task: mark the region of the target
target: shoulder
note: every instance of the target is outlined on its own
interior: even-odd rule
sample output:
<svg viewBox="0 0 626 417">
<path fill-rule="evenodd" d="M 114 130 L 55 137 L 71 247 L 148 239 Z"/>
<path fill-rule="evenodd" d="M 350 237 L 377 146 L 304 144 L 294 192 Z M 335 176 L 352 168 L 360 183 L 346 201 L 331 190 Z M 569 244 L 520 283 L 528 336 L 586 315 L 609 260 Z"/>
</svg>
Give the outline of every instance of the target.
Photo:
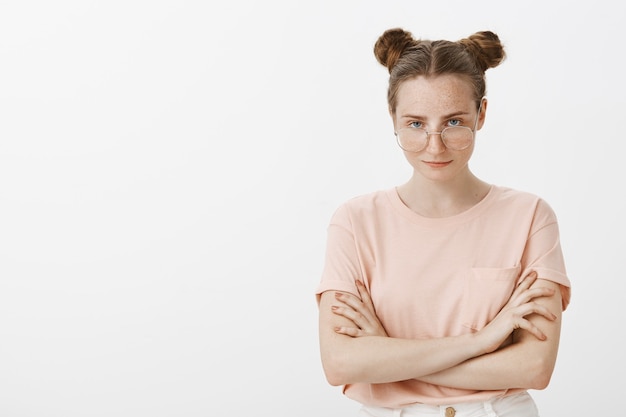
<svg viewBox="0 0 626 417">
<path fill-rule="evenodd" d="M 523 204 L 531 204 L 535 202 L 541 198 L 535 194 L 525 191 L 508 187 L 494 185 L 495 194 L 498 196 L 499 200 L 504 201 Z"/>
<path fill-rule="evenodd" d="M 381 204 L 385 204 L 388 198 L 388 194 L 391 190 L 379 190 L 365 194 L 358 195 L 351 198 L 344 202 L 340 207 L 344 207 L 348 208 L 352 210 L 369 209 L 380 206 Z"/>
<path fill-rule="evenodd" d="M 379 190 L 372 192 L 352 197 L 340 204 L 333 214 L 331 223 L 346 224 L 351 223 L 358 219 L 370 218 L 375 217 L 386 210 L 389 206 L 389 193 L 393 190 Z"/>
<path fill-rule="evenodd" d="M 494 186 L 494 190 L 496 205 L 504 205 L 510 210 L 514 212 L 521 212 L 532 213 L 534 218 L 541 218 L 545 221 L 556 221 L 556 216 L 553 209 L 547 201 L 539 195 L 526 191 L 500 186 Z"/>
<path fill-rule="evenodd" d="M 540 205 L 548 207 L 550 206 L 543 198 L 536 194 L 526 191 L 500 186 L 494 186 L 495 191 L 498 201 L 500 201 L 512 204 L 536 206 Z"/>
</svg>

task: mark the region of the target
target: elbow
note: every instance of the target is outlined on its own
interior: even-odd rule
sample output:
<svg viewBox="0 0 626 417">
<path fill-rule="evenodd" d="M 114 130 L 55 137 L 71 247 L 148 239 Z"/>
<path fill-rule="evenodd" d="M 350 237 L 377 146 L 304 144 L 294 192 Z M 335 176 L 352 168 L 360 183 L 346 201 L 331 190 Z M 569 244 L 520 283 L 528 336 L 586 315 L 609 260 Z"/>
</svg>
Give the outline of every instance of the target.
<svg viewBox="0 0 626 417">
<path fill-rule="evenodd" d="M 351 378 L 349 370 L 349 364 L 338 355 L 331 355 L 331 357 L 323 358 L 322 363 L 326 379 L 329 384 L 333 386 L 342 386 L 351 382 Z"/>
<path fill-rule="evenodd" d="M 530 387 L 528 388 L 538 390 L 543 390 L 547 388 L 550 382 L 551 378 L 551 373 L 542 373 L 535 375 L 531 382 Z"/>
<path fill-rule="evenodd" d="M 341 386 L 345 385 L 344 380 L 341 376 L 331 372 L 325 371 L 326 379 L 328 383 L 332 386 Z"/>
<path fill-rule="evenodd" d="M 324 371 L 327 382 L 332 386 L 342 386 L 348 384 L 348 379 L 345 373 L 341 369 L 336 366 L 324 365 Z"/>
<path fill-rule="evenodd" d="M 542 390 L 546 389 L 550 382 L 553 373 L 554 367 L 554 363 L 550 361 L 549 363 L 544 360 L 538 360 L 534 367 L 530 367 L 528 386 L 529 389 Z"/>
</svg>

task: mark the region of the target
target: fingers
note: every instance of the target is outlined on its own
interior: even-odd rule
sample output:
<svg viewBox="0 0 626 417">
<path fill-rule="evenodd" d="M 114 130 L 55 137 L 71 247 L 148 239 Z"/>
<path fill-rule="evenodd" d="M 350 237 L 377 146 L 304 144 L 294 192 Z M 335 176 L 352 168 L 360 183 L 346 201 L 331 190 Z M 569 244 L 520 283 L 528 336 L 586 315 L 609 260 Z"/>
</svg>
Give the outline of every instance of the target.
<svg viewBox="0 0 626 417">
<path fill-rule="evenodd" d="M 531 322 L 527 320 L 523 320 L 519 325 L 518 327 L 519 329 L 523 329 L 529 332 L 533 335 L 539 340 L 544 341 L 548 338 L 547 337 L 538 327 L 534 326 Z"/>
<path fill-rule="evenodd" d="M 343 304 L 347 305 L 354 310 L 360 311 L 363 310 L 362 305 L 363 305 L 362 301 L 352 294 L 336 292 L 335 295 L 335 299 Z"/>
<path fill-rule="evenodd" d="M 359 337 L 364 335 L 362 331 L 360 329 L 351 327 L 347 327 L 339 326 L 334 329 L 336 333 L 346 335 L 352 337 Z"/>
<path fill-rule="evenodd" d="M 518 285 L 513 294 L 514 297 L 515 295 L 516 294 L 520 294 L 525 291 L 529 289 L 536 280 L 538 276 L 536 272 L 535 271 L 531 271 L 526 277 L 524 277 Z"/>
<path fill-rule="evenodd" d="M 342 326 L 335 327 L 335 333 L 346 335 L 353 337 L 360 337 L 368 334 L 367 330 L 369 323 L 365 317 L 357 311 L 349 307 L 335 306 L 331 306 L 333 313 L 348 319 L 354 324 L 354 327 Z"/>
<path fill-rule="evenodd" d="M 525 291 L 527 291 L 537 278 L 537 273 L 533 271 L 522 279 L 518 286 L 514 290 L 509 299 L 508 304 L 513 306 L 520 305 L 519 297 L 523 295 Z"/>
<path fill-rule="evenodd" d="M 371 299 L 370 295 L 365 286 L 361 280 L 356 280 L 357 289 L 361 298 L 362 302 L 373 310 L 373 303 Z"/>
<path fill-rule="evenodd" d="M 557 316 L 550 311 L 547 307 L 537 303 L 531 302 L 523 305 L 517 313 L 520 317 L 525 319 L 525 317 L 531 314 L 537 314 L 551 321 L 556 320 Z"/>
<path fill-rule="evenodd" d="M 336 298 L 349 305 L 354 308 L 364 305 L 369 309 L 373 310 L 373 303 L 369 294 L 365 286 L 362 281 L 358 280 L 357 279 L 356 284 L 357 289 L 360 299 L 356 297 L 351 294 L 345 293 L 346 298 L 344 300 L 343 293 L 336 293 Z"/>
<path fill-rule="evenodd" d="M 337 292 L 335 295 L 336 300 L 346 306 L 333 306 L 333 312 L 349 319 L 356 324 L 359 328 L 364 329 L 377 321 L 377 319 L 373 310 L 373 306 L 366 305 L 354 295 L 341 293 Z"/>
<path fill-rule="evenodd" d="M 335 306 L 335 305 L 331 307 L 332 311 L 336 314 L 344 317 L 350 320 L 357 326 L 362 329 L 367 323 L 367 321 L 363 315 L 357 311 L 352 308 L 348 308 L 340 306 Z"/>
<path fill-rule="evenodd" d="M 536 298 L 542 297 L 546 296 L 547 297 L 554 295 L 555 291 L 553 288 L 543 287 L 538 287 L 536 288 L 528 289 L 518 297 L 518 301 L 520 305 L 526 303 L 527 303 Z"/>
<path fill-rule="evenodd" d="M 557 316 L 552 313 L 547 307 L 536 303 L 532 303 L 527 303 L 517 309 L 520 309 L 516 313 L 516 317 L 512 318 L 514 322 L 513 326 L 517 329 L 522 329 L 526 330 L 535 336 L 538 340 L 546 340 L 546 335 L 536 326 L 525 317 L 532 314 L 537 314 L 551 321 L 556 320 Z"/>
<path fill-rule="evenodd" d="M 522 280 L 514 291 L 509 300 L 508 305 L 511 307 L 519 306 L 532 300 L 539 297 L 550 296 L 554 295 L 554 289 L 545 287 L 530 288 L 534 284 L 538 277 L 537 272 L 532 271 L 525 277 Z"/>
<path fill-rule="evenodd" d="M 356 281 L 358 296 L 349 293 L 335 292 L 335 298 L 338 304 L 331 306 L 332 312 L 347 319 L 352 323 L 347 326 L 335 328 L 335 332 L 353 337 L 370 336 L 382 336 L 386 338 L 387 334 L 378 317 L 377 317 L 373 303 L 368 291 L 362 281 Z"/>
<path fill-rule="evenodd" d="M 335 293 L 335 298 L 342 303 L 350 307 L 358 313 L 364 318 L 370 321 L 376 320 L 373 304 L 365 288 L 361 282 L 359 291 L 365 299 L 360 299 L 352 294 L 342 293 L 339 292 Z M 359 286 L 357 284 L 357 289 Z"/>
<path fill-rule="evenodd" d="M 521 329 L 525 330 L 537 339 L 541 341 L 546 341 L 547 337 L 536 324 L 540 324 L 535 320 L 531 320 L 531 316 L 536 315 L 544 318 L 552 322 L 558 318 L 549 308 L 541 302 L 535 300 L 541 297 L 550 296 L 554 295 L 555 289 L 548 287 L 540 287 L 530 288 L 537 281 L 537 275 L 533 273 L 523 278 L 507 303 L 496 317 L 487 325 L 483 334 L 489 335 L 486 340 L 489 340 L 486 347 L 486 351 L 490 352 L 497 348 L 501 345 L 503 340 L 511 334 L 511 332 Z"/>
</svg>

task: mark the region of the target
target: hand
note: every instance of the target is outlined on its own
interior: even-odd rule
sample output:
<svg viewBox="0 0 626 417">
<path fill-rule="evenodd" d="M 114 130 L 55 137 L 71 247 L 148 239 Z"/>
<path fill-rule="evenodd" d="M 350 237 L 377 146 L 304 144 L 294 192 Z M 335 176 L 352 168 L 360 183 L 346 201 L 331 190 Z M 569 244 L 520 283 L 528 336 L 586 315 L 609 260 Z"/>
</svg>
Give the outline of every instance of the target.
<svg viewBox="0 0 626 417">
<path fill-rule="evenodd" d="M 521 329 L 526 330 L 540 340 L 546 340 L 545 334 L 526 317 L 532 314 L 537 314 L 542 316 L 549 320 L 555 320 L 556 316 L 544 306 L 534 302 L 536 298 L 553 295 L 555 291 L 551 288 L 541 287 L 531 288 L 532 284 L 537 280 L 537 273 L 533 271 L 522 280 L 509 299 L 507 303 L 493 320 L 476 334 L 485 339 L 486 346 L 485 353 L 489 353 L 498 349 L 510 337 L 514 330 Z"/>
<path fill-rule="evenodd" d="M 335 292 L 336 299 L 340 305 L 333 305 L 332 308 L 333 313 L 344 317 L 350 320 L 354 325 L 354 327 L 346 327 L 344 326 L 335 328 L 336 333 L 347 335 L 352 337 L 373 336 L 379 336 L 386 337 L 388 336 L 382 324 L 376 315 L 374 306 L 369 293 L 363 283 L 358 279 L 356 283 L 360 298 L 348 293 Z"/>
</svg>

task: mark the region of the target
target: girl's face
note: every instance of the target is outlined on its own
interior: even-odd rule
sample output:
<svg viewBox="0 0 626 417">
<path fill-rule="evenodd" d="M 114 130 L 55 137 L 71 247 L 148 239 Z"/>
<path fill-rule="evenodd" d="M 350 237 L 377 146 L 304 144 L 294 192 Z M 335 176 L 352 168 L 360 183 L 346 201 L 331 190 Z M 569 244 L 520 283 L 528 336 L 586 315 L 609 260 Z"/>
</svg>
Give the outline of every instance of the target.
<svg viewBox="0 0 626 417">
<path fill-rule="evenodd" d="M 454 75 L 441 75 L 430 77 L 421 76 L 402 82 L 397 93 L 397 106 L 392 116 L 395 132 L 402 128 L 422 128 L 431 133 L 425 148 L 417 152 L 404 151 L 406 158 L 413 168 L 415 173 L 433 181 L 450 181 L 469 174 L 468 162 L 473 152 L 474 146 L 473 139 L 468 147 L 462 150 L 454 150 L 446 147 L 439 133 L 446 127 L 457 126 L 466 126 L 472 129 L 480 130 L 484 122 L 487 99 L 483 99 L 480 115 L 476 108 L 471 84 L 462 77 Z"/>
</svg>

